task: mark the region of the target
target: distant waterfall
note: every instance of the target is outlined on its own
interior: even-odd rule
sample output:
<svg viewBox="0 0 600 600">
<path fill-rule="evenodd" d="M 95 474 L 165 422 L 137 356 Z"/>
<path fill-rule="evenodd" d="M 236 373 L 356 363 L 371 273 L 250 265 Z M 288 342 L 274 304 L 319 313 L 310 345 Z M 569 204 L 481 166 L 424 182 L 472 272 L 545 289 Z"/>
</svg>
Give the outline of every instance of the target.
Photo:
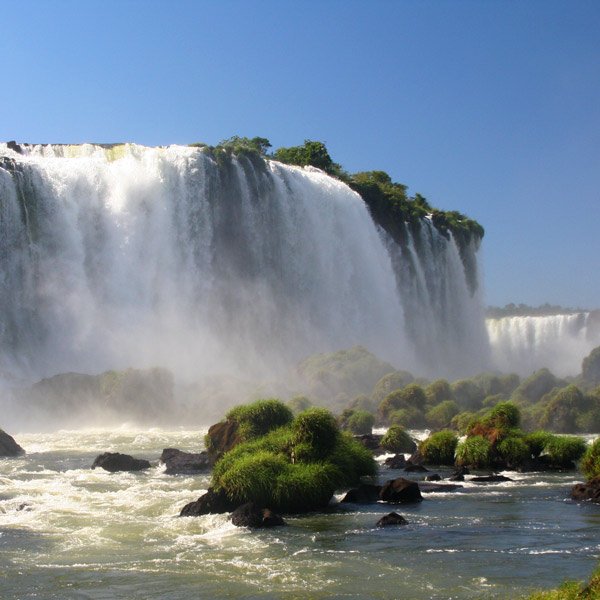
<svg viewBox="0 0 600 600">
<path fill-rule="evenodd" d="M 168 366 L 180 377 L 191 379 L 210 373 L 228 372 L 255 377 L 276 376 L 306 354 L 347 348 L 358 343 L 395 365 L 434 375 L 469 373 L 486 366 L 487 341 L 478 294 L 469 292 L 463 263 L 453 239 L 446 240 L 427 219 L 403 249 L 395 245 L 373 222 L 362 199 L 342 183 L 314 169 L 232 157 L 218 163 L 201 149 L 184 147 L 148 148 L 130 144 L 119 146 L 25 146 L 21 154 L 0 143 L 0 370 L 3 377 L 38 378 L 65 371 L 98 372 L 108 368 Z"/>
<path fill-rule="evenodd" d="M 600 345 L 600 315 L 596 313 L 580 312 L 581 313 L 546 316 L 519 316 L 487 319 L 486 323 L 489 335 L 494 365 L 504 372 L 516 372 L 522 375 L 528 375 L 539 368 L 546 367 L 559 376 L 576 375 L 581 372 L 581 364 L 584 357 L 595 347 Z"/>
</svg>

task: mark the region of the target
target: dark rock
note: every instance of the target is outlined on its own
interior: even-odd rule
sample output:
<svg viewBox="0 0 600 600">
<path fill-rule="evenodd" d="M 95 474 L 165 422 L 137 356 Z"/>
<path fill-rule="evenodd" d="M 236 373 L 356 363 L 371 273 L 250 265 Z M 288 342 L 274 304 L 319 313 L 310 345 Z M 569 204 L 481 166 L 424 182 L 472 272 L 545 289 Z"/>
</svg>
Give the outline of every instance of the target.
<svg viewBox="0 0 600 600">
<path fill-rule="evenodd" d="M 253 502 L 249 502 L 240 506 L 234 510 L 231 516 L 232 523 L 238 527 L 261 528 L 287 525 L 285 521 L 278 515 L 274 513 L 269 509 L 262 508 Z"/>
<path fill-rule="evenodd" d="M 24 153 L 23 152 L 21 146 L 14 141 L 10 141 L 8 142 L 7 143 L 7 147 L 12 150 L 20 154 Z"/>
<path fill-rule="evenodd" d="M 238 505 L 230 501 L 223 491 L 217 492 L 212 488 L 209 488 L 206 493 L 193 502 L 189 503 L 183 507 L 179 516 L 199 516 L 209 514 L 220 514 L 233 511 Z"/>
<path fill-rule="evenodd" d="M 405 525 L 409 522 L 403 517 L 395 512 L 392 512 L 380 518 L 376 525 L 377 527 L 381 527 L 395 525 Z"/>
<path fill-rule="evenodd" d="M 389 480 L 382 486 L 379 497 L 383 501 L 391 503 L 410 503 L 419 502 L 423 499 L 419 490 L 419 486 L 416 482 L 402 478 L 397 478 L 392 480 Z"/>
<path fill-rule="evenodd" d="M 600 503 L 600 476 L 596 476 L 585 483 L 576 484 L 571 491 L 571 498 L 575 500 L 588 501 L 596 503 Z"/>
<path fill-rule="evenodd" d="M 207 436 L 209 440 L 207 447 L 208 454 L 211 464 L 214 464 L 222 455 L 230 450 L 238 444 L 241 440 L 239 436 L 237 423 L 231 419 L 214 424 L 209 428 Z"/>
<path fill-rule="evenodd" d="M 420 451 L 417 446 L 417 448 L 410 457 L 409 456 L 408 462 L 414 465 L 422 465 L 426 462 L 424 457 Z"/>
<path fill-rule="evenodd" d="M 444 483 L 440 483 L 420 482 L 419 485 L 420 491 L 423 493 L 448 492 L 453 491 L 457 489 L 463 488 L 463 486 L 458 484 Z"/>
<path fill-rule="evenodd" d="M 514 481 L 510 478 L 505 476 L 499 475 L 490 475 L 486 476 L 479 476 L 473 477 L 469 480 L 475 482 L 497 482 Z"/>
<path fill-rule="evenodd" d="M 25 454 L 25 450 L 14 440 L 15 439 L 0 428 L 0 457 L 12 457 L 19 456 Z"/>
<path fill-rule="evenodd" d="M 414 472 L 418 473 L 429 472 L 429 470 L 424 467 L 420 464 L 413 464 L 411 460 L 409 458 L 409 462 L 408 460 L 404 469 L 405 472 Z"/>
<path fill-rule="evenodd" d="M 110 472 L 129 471 L 138 471 L 150 468 L 151 466 L 149 461 L 142 459 L 137 459 L 129 455 L 118 453 L 107 453 L 100 454 L 95 460 L 91 468 L 94 469 L 100 467 Z"/>
<path fill-rule="evenodd" d="M 438 474 L 432 474 L 425 477 L 425 481 L 439 481 L 442 479 L 440 475 Z"/>
<path fill-rule="evenodd" d="M 368 484 L 361 484 L 358 488 L 354 488 L 348 491 L 347 493 L 341 501 L 345 503 L 366 504 L 376 503 L 379 499 L 379 494 L 381 490 L 381 486 Z"/>
<path fill-rule="evenodd" d="M 549 455 L 544 455 L 539 457 L 527 459 L 523 461 L 521 465 L 517 469 L 520 473 L 531 472 L 545 472 L 554 470 L 551 465 L 549 459 Z"/>
<path fill-rule="evenodd" d="M 360 442 L 364 447 L 371 451 L 376 455 L 384 454 L 386 452 L 380 446 L 381 439 L 383 438 L 383 435 L 377 434 L 364 434 L 354 436 L 356 440 Z"/>
<path fill-rule="evenodd" d="M 208 456 L 208 452 L 204 451 L 200 453 L 188 453 L 172 448 L 168 448 L 163 450 L 159 461 L 166 465 L 165 473 L 170 474 L 192 474 L 209 471 L 211 466 Z"/>
<path fill-rule="evenodd" d="M 460 467 L 456 467 L 453 473 L 448 479 L 450 481 L 464 481 L 464 475 L 470 474 L 470 473 L 469 469 L 465 466 L 458 466 Z"/>
<path fill-rule="evenodd" d="M 406 464 L 406 460 L 403 454 L 397 454 L 394 456 L 389 458 L 384 461 L 384 465 L 388 468 L 393 469 L 401 469 L 405 468 Z"/>
</svg>

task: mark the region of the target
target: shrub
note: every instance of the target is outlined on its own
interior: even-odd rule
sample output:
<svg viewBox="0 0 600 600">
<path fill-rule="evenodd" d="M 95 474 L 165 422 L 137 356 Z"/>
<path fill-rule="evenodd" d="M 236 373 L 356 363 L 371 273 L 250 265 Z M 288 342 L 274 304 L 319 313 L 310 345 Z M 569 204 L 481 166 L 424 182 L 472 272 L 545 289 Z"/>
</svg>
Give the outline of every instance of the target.
<svg viewBox="0 0 600 600">
<path fill-rule="evenodd" d="M 406 371 L 396 371 L 384 375 L 376 384 L 372 394 L 372 400 L 377 406 L 392 392 L 402 390 L 414 380 L 414 378 L 412 374 Z"/>
<path fill-rule="evenodd" d="M 455 402 L 451 400 L 447 400 L 442 402 L 428 411 L 425 416 L 427 421 L 431 426 L 439 428 L 449 426 L 454 416 L 455 416 L 459 413 L 459 409 Z"/>
<path fill-rule="evenodd" d="M 272 430 L 287 424 L 293 420 L 293 415 L 290 409 L 279 400 L 273 399 L 260 400 L 248 405 L 240 405 L 235 407 L 227 413 L 226 418 L 237 422 L 240 437 L 242 441 L 248 441 L 264 435 Z"/>
<path fill-rule="evenodd" d="M 319 408 L 313 407 L 299 414 L 294 420 L 292 424 L 293 440 L 297 447 L 297 454 L 302 455 L 302 460 L 309 461 L 314 461 L 322 459 L 333 450 L 340 433 L 336 420 L 330 412 L 323 408 Z"/>
<path fill-rule="evenodd" d="M 489 417 L 486 419 L 487 423 L 500 429 L 507 429 L 519 427 L 521 418 L 520 411 L 518 407 L 513 402 L 501 402 L 494 407 L 490 413 Z"/>
<path fill-rule="evenodd" d="M 587 449 L 581 461 L 581 468 L 585 476 L 589 479 L 596 477 L 600 475 L 600 438 L 597 438 Z"/>
<path fill-rule="evenodd" d="M 542 453 L 553 436 L 551 433 L 543 430 L 539 430 L 525 434 L 524 440 L 528 447 L 531 455 L 534 457 L 539 457 Z"/>
<path fill-rule="evenodd" d="M 416 448 L 416 444 L 402 426 L 396 425 L 392 425 L 388 430 L 380 442 L 380 446 L 387 451 L 397 453 L 406 453 L 413 452 Z"/>
<path fill-rule="evenodd" d="M 410 407 L 404 408 L 392 412 L 389 418 L 389 423 L 392 425 L 399 425 L 403 427 L 413 428 L 420 427 L 424 424 L 424 416 L 422 412 L 415 408 Z"/>
<path fill-rule="evenodd" d="M 490 464 L 490 453 L 491 445 L 490 441 L 478 435 L 467 438 L 456 447 L 456 464 L 459 466 L 469 466 L 475 468 L 487 468 Z"/>
<path fill-rule="evenodd" d="M 458 438 L 454 432 L 446 430 L 434 433 L 425 440 L 419 443 L 419 450 L 427 463 L 438 465 L 453 465 L 455 460 L 455 452 L 458 442 Z"/>
<path fill-rule="evenodd" d="M 445 401 L 452 400 L 452 393 L 449 382 L 445 379 L 440 378 L 427 385 L 425 389 L 425 393 L 428 403 L 433 406 L 438 405 Z"/>
<path fill-rule="evenodd" d="M 347 422 L 347 429 L 356 435 L 371 434 L 375 422 L 375 418 L 373 414 L 364 410 L 357 410 L 351 415 Z"/>
<path fill-rule="evenodd" d="M 373 413 L 377 411 L 377 405 L 368 394 L 360 394 L 353 398 L 347 407 L 357 410 L 365 410 L 369 412 Z"/>
<path fill-rule="evenodd" d="M 573 461 L 579 460 L 586 451 L 586 443 L 584 439 L 576 436 L 552 436 L 545 447 L 552 463 L 558 466 L 569 467 Z"/>
<path fill-rule="evenodd" d="M 543 428 L 558 432 L 572 432 L 577 431 L 576 419 L 585 407 L 584 396 L 577 386 L 570 385 L 562 389 L 555 395 L 547 406 L 540 420 L 540 424 Z"/>
<path fill-rule="evenodd" d="M 521 465 L 526 459 L 530 458 L 531 454 L 530 448 L 521 435 L 509 435 L 501 440 L 496 447 L 497 454 L 509 466 L 515 467 Z"/>
<path fill-rule="evenodd" d="M 306 410 L 312 406 L 312 403 L 308 397 L 303 395 L 293 397 L 286 403 L 287 407 L 291 410 L 294 415 L 296 415 Z"/>
<path fill-rule="evenodd" d="M 483 391 L 470 379 L 462 379 L 454 382 L 451 386 L 453 397 L 455 401 L 461 408 L 471 410 L 476 410 L 480 408 L 485 395 Z"/>
</svg>

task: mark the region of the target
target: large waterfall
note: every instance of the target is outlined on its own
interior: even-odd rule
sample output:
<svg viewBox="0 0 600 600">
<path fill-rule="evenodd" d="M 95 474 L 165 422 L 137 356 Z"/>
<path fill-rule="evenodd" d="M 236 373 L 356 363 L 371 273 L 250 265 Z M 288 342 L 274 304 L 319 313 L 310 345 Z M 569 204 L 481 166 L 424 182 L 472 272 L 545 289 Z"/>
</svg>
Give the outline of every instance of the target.
<svg viewBox="0 0 600 600">
<path fill-rule="evenodd" d="M 426 218 L 401 248 L 375 225 L 362 199 L 342 183 L 318 170 L 232 157 L 218 162 L 202 149 L 185 147 L 148 148 L 134 145 L 26 146 L 16 149 L 0 143 L 0 368 L 3 377 L 34 379 L 66 371 L 96 373 L 109 368 L 166 366 L 187 380 L 211 373 L 226 372 L 255 377 L 274 377 L 306 354 L 335 350 L 359 343 L 398 367 L 430 375 L 459 376 L 487 366 L 487 339 L 478 291 L 470 288 L 459 250 L 453 238 L 445 239 Z M 461 250 L 475 255 L 475 246 Z"/>
<path fill-rule="evenodd" d="M 492 352 L 493 362 L 496 367 L 505 372 L 516 372 L 526 377 L 539 368 L 546 367 L 559 376 L 576 375 L 581 372 L 582 359 L 594 348 L 600 345 L 600 313 L 595 311 L 543 316 L 515 316 L 499 318 L 491 318 L 486 321 Z"/>
</svg>

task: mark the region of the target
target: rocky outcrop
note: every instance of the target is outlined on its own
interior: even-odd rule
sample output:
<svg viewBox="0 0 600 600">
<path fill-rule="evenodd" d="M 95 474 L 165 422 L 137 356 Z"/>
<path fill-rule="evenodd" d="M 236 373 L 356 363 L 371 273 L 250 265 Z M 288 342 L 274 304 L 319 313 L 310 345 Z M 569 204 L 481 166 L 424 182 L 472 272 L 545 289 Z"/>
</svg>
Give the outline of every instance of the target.
<svg viewBox="0 0 600 600">
<path fill-rule="evenodd" d="M 397 478 L 392 480 L 388 480 L 382 487 L 379 496 L 382 501 L 390 503 L 413 503 L 422 501 L 422 497 L 417 482 L 401 478 Z"/>
<path fill-rule="evenodd" d="M 234 447 L 241 441 L 238 430 L 238 424 L 232 420 L 225 420 L 211 426 L 208 431 L 206 438 L 206 445 L 209 459 L 211 464 L 215 464 L 218 459 Z"/>
<path fill-rule="evenodd" d="M 600 476 L 596 476 L 585 483 L 576 484 L 571 491 L 571 497 L 573 500 L 588 501 L 600 504 Z"/>
<path fill-rule="evenodd" d="M 393 469 L 404 469 L 406 466 L 406 460 L 403 454 L 397 454 L 394 456 L 389 458 L 384 461 L 384 465 L 388 468 Z"/>
<path fill-rule="evenodd" d="M 269 509 L 263 508 L 253 502 L 249 502 L 240 506 L 234 510 L 231 516 L 232 523 L 238 527 L 261 528 L 280 526 L 286 525 L 285 521 L 278 515 L 273 512 Z"/>
<path fill-rule="evenodd" d="M 357 487 L 349 490 L 341 501 L 342 503 L 371 504 L 377 502 L 379 499 L 379 495 L 381 490 L 381 486 L 368 484 L 362 484 Z"/>
<path fill-rule="evenodd" d="M 111 453 L 107 452 L 97 456 L 91 468 L 94 469 L 98 467 L 110 472 L 129 471 L 140 471 L 152 467 L 149 461 L 142 459 L 137 459 L 129 455 L 118 453 Z"/>
<path fill-rule="evenodd" d="M 376 525 L 377 527 L 381 527 L 397 525 L 405 525 L 409 522 L 403 517 L 395 512 L 392 512 L 379 519 Z"/>
<path fill-rule="evenodd" d="M 25 454 L 25 450 L 14 440 L 15 439 L 0 428 L 0 457 L 12 457 L 19 456 Z"/>
<path fill-rule="evenodd" d="M 375 455 L 381 455 L 387 452 L 379 446 L 383 435 L 377 434 L 364 434 L 354 436 L 356 440 L 369 450 Z"/>
<path fill-rule="evenodd" d="M 492 483 L 511 481 L 514 481 L 510 478 L 502 475 L 492 474 L 494 475 L 472 477 L 470 480 L 471 482 Z"/>
<path fill-rule="evenodd" d="M 206 493 L 193 502 L 189 503 L 183 507 L 179 516 L 200 516 L 208 514 L 220 514 L 233 511 L 239 505 L 230 501 L 222 491 L 217 492 L 213 488 L 209 488 Z"/>
<path fill-rule="evenodd" d="M 414 464 L 410 459 L 409 462 L 408 460 L 404 469 L 405 472 L 409 472 L 422 473 L 429 472 L 429 470 L 420 464 Z"/>
<path fill-rule="evenodd" d="M 163 450 L 160 458 L 160 462 L 166 465 L 165 474 L 194 474 L 207 472 L 211 467 L 208 455 L 208 452 L 204 451 L 200 453 L 187 453 L 174 448 L 167 448 Z"/>
</svg>

